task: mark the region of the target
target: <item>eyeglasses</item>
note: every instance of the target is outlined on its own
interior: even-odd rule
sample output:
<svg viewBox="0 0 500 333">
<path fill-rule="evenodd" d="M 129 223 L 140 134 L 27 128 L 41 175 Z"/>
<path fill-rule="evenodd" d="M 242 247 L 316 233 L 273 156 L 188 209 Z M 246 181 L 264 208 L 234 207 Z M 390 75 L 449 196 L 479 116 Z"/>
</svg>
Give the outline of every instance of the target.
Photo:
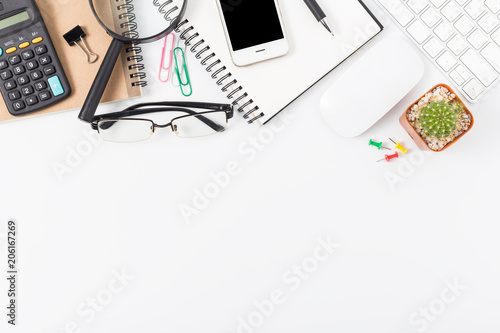
<svg viewBox="0 0 500 333">
<path fill-rule="evenodd" d="M 228 120 L 233 117 L 233 109 L 231 104 L 222 104 L 191 102 L 158 102 L 156 103 L 144 103 L 134 105 L 122 111 L 94 116 L 91 125 L 93 129 L 98 131 L 103 140 L 114 142 L 134 142 L 143 141 L 149 139 L 157 128 L 169 128 L 180 137 L 187 138 L 201 137 L 225 131 Z M 179 116 L 172 119 L 169 123 L 162 125 L 157 124 L 150 119 L 134 118 L 127 118 L 129 117 L 160 112 L 177 112 L 186 113 L 186 115 Z M 200 109 L 205 109 L 211 111 L 199 112 L 191 110 L 191 108 Z"/>
</svg>

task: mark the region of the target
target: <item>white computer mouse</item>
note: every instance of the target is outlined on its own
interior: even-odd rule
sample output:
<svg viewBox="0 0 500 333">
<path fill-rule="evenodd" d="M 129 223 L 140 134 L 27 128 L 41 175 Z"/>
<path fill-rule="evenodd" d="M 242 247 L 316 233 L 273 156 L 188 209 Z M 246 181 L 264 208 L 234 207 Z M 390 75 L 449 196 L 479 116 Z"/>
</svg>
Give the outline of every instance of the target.
<svg viewBox="0 0 500 333">
<path fill-rule="evenodd" d="M 419 55 L 404 38 L 389 36 L 373 42 L 374 44 L 364 55 L 343 74 L 334 83 L 325 93 L 322 98 L 320 104 L 321 113 L 329 125 L 339 134 L 346 137 L 354 137 L 360 135 L 371 127 L 400 101 L 422 78 L 424 71 L 424 65 Z"/>
</svg>

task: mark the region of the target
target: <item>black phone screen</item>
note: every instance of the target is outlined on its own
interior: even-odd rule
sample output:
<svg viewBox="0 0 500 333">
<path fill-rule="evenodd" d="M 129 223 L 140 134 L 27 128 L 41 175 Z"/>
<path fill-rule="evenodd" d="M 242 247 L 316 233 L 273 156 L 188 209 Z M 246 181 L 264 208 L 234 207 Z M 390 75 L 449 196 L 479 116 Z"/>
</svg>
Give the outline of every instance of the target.
<svg viewBox="0 0 500 333">
<path fill-rule="evenodd" d="M 236 51 L 261 44 L 285 38 L 282 30 L 276 6 L 274 0 L 218 0 L 220 2 L 233 50 Z"/>
</svg>

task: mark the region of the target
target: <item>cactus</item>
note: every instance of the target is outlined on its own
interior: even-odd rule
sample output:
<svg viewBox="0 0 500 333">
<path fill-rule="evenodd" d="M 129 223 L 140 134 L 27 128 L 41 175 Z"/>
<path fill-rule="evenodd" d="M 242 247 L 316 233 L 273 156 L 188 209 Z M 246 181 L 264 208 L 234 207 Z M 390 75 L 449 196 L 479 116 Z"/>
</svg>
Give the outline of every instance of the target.
<svg viewBox="0 0 500 333">
<path fill-rule="evenodd" d="M 418 121 L 419 124 L 422 129 L 422 134 L 432 138 L 442 139 L 451 136 L 457 128 L 460 120 L 460 117 L 464 110 L 463 106 L 457 101 L 452 102 L 442 101 L 431 101 L 421 109 Z"/>
</svg>

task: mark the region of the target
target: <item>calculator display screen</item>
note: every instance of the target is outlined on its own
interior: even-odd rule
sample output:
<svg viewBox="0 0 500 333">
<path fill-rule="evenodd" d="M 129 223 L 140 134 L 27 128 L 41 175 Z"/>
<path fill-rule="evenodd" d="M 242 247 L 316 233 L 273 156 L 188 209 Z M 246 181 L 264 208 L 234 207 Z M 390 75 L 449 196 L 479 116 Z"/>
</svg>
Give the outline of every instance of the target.
<svg viewBox="0 0 500 333">
<path fill-rule="evenodd" d="M 27 11 L 23 11 L 23 12 L 13 15 L 5 19 L 0 20 L 0 30 L 7 28 L 14 25 L 22 22 L 27 21 L 30 19 L 29 15 Z"/>
<path fill-rule="evenodd" d="M 284 34 L 282 30 L 277 7 L 274 0 L 219 0 L 221 5 L 228 32 L 232 46 L 235 51 L 278 40 L 284 38 Z"/>
</svg>

